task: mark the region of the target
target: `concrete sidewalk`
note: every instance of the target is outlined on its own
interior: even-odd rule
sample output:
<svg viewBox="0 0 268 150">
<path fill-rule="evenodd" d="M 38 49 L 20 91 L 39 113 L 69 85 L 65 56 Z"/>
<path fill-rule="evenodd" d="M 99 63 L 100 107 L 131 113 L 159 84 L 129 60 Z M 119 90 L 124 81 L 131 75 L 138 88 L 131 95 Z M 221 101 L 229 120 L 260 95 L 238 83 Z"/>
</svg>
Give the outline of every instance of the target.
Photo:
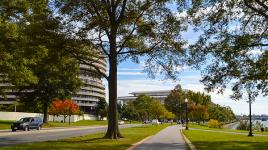
<svg viewBox="0 0 268 150">
<path fill-rule="evenodd" d="M 180 127 L 177 125 L 173 126 L 170 126 L 165 129 L 164 129 L 144 142 L 133 149 L 135 150 L 185 150 L 186 148 L 186 144 L 180 131 Z"/>
</svg>

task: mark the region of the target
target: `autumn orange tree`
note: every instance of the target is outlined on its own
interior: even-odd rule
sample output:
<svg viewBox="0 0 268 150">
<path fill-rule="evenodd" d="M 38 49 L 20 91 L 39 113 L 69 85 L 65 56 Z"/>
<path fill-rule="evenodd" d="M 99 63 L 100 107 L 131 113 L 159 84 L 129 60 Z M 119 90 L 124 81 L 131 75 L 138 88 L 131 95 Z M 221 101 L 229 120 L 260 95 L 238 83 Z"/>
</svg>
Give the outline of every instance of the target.
<svg viewBox="0 0 268 150">
<path fill-rule="evenodd" d="M 79 112 L 79 107 L 76 102 L 73 102 L 75 101 L 69 99 L 65 100 L 61 100 L 57 99 L 52 102 L 52 105 L 49 111 L 51 115 L 56 116 L 63 115 L 64 119 L 64 123 L 67 117 L 73 115 L 71 114 L 75 114 Z"/>
</svg>

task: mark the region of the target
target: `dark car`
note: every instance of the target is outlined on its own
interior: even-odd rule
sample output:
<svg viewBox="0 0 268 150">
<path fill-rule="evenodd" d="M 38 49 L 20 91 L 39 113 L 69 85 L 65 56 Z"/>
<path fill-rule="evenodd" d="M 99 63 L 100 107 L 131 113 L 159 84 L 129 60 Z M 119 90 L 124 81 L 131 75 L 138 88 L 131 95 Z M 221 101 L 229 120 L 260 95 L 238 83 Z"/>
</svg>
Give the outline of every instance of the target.
<svg viewBox="0 0 268 150">
<path fill-rule="evenodd" d="M 12 123 L 11 127 L 12 131 L 20 130 L 29 131 L 31 129 L 35 129 L 40 130 L 42 128 L 43 122 L 41 118 L 39 117 L 24 117 L 26 118 L 21 118 L 20 120 L 13 123 Z"/>
</svg>

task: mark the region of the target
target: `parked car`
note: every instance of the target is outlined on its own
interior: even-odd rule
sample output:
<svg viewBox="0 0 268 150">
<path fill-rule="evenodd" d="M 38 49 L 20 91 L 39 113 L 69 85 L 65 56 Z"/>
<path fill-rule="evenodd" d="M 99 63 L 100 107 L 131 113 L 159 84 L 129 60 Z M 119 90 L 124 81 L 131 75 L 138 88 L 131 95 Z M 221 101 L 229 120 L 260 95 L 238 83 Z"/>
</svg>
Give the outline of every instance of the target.
<svg viewBox="0 0 268 150">
<path fill-rule="evenodd" d="M 142 123 L 147 124 L 152 123 L 150 122 L 152 121 L 146 120 Z"/>
<path fill-rule="evenodd" d="M 121 120 L 122 121 L 118 121 L 118 124 L 121 125 L 125 124 L 125 122 Z"/>
<path fill-rule="evenodd" d="M 21 130 L 28 131 L 31 129 L 34 129 L 41 130 L 43 124 L 43 120 L 39 117 L 24 117 L 26 118 L 21 118 L 20 120 L 15 122 L 11 124 L 11 128 L 13 132 L 17 130 Z"/>
<path fill-rule="evenodd" d="M 152 122 L 152 124 L 156 124 L 157 125 L 161 123 L 157 120 L 159 119 L 153 119 Z"/>
</svg>

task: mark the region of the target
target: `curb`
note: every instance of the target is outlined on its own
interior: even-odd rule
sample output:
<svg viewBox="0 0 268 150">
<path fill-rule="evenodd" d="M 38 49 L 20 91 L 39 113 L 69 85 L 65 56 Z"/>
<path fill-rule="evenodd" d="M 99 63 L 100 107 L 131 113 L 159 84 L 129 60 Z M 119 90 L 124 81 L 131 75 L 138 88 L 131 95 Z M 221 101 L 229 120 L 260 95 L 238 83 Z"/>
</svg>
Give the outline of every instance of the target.
<svg viewBox="0 0 268 150">
<path fill-rule="evenodd" d="M 133 150 L 134 149 L 141 144 L 153 136 L 152 134 L 151 136 L 149 136 L 136 143 L 132 144 L 133 145 L 125 150 Z"/>
<path fill-rule="evenodd" d="M 190 148 L 192 150 L 196 150 L 195 146 L 194 146 L 188 138 L 183 134 L 182 129 L 180 129 L 180 131 L 185 141 Z"/>
</svg>

